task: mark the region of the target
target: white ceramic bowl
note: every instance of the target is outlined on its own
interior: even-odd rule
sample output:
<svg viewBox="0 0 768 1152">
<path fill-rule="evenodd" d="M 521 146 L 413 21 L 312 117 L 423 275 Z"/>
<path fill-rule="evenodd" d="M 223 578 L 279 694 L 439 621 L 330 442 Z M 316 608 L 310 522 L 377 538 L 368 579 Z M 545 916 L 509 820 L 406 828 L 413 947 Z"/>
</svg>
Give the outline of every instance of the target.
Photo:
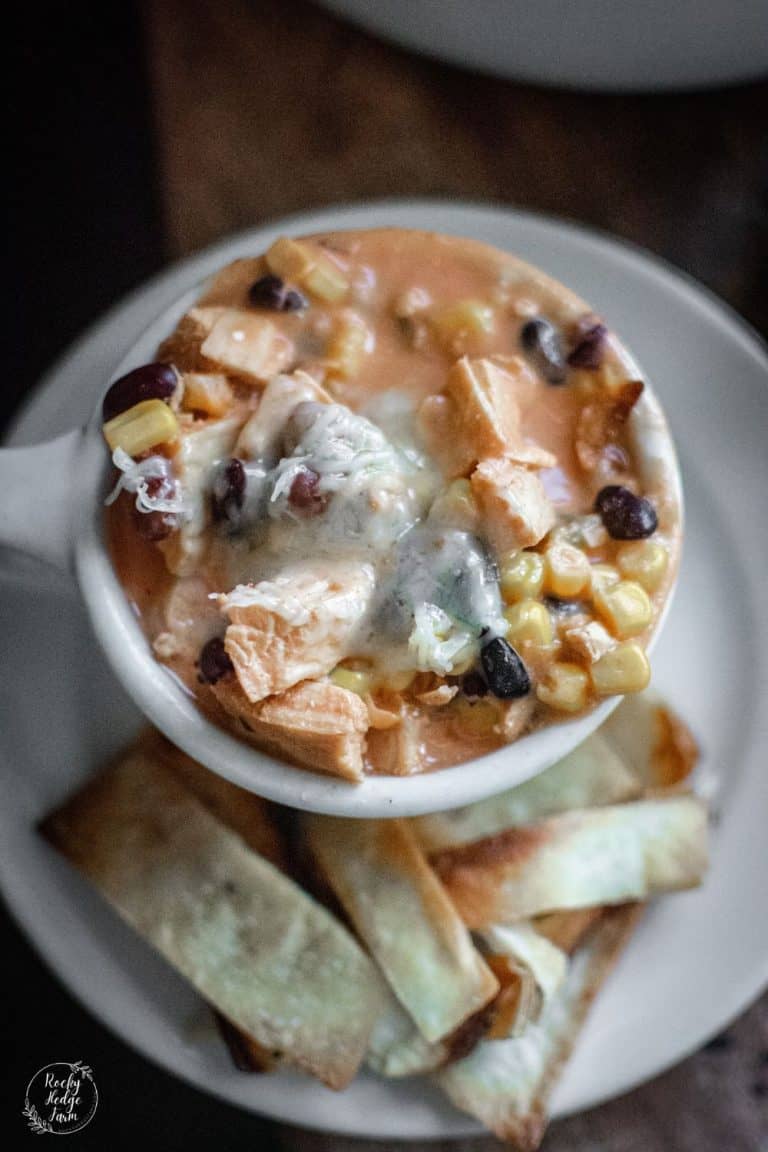
<svg viewBox="0 0 768 1152">
<path fill-rule="evenodd" d="M 703 87 L 755 78 L 768 73 L 768 4 L 763 0 L 649 0 L 640 3 L 616 0 L 482 0 L 470 5 L 461 0 L 323 0 L 327 7 L 370 30 L 425 53 L 465 66 L 518 80 L 583 89 L 625 91 L 646 91 Z"/>
<path fill-rule="evenodd" d="M 515 785 L 545 769 L 583 741 L 608 716 L 620 698 L 608 698 L 586 715 L 547 726 L 481 758 L 435 772 L 408 777 L 370 776 L 358 785 L 291 766 L 242 742 L 206 719 L 175 679 L 156 660 L 113 569 L 104 536 L 103 500 L 108 490 L 108 457 L 102 439 L 100 405 L 85 429 L 77 429 L 44 444 L 0 451 L 0 544 L 12 545 L 65 571 L 73 567 L 96 636 L 115 673 L 142 711 L 168 738 L 206 766 L 241 787 L 291 807 L 339 815 L 366 817 L 406 816 L 455 807 L 475 801 Z M 682 491 L 675 449 L 660 404 L 648 383 L 631 416 L 631 433 L 641 476 L 657 482 L 660 472 L 682 518 Z M 113 378 L 155 357 L 157 347 L 199 295 L 202 284 L 182 297 L 146 330 L 114 372 Z M 659 634 L 671 601 L 671 589 L 649 645 Z M 646 379 L 638 366 L 633 364 L 633 375 Z"/>
</svg>

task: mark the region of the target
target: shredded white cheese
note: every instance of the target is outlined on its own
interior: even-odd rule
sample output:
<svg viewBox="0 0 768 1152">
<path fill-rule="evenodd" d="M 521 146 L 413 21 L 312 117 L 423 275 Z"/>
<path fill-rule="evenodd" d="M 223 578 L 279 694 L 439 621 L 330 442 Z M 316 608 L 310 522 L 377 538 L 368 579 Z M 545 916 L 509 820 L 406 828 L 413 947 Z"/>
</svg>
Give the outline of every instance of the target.
<svg viewBox="0 0 768 1152">
<path fill-rule="evenodd" d="M 455 620 L 435 604 L 422 602 L 414 611 L 414 627 L 409 638 L 408 646 L 415 659 L 417 667 L 422 671 L 431 671 L 443 675 L 451 673 L 456 666 L 478 652 L 478 643 L 474 634 Z"/>
<path fill-rule="evenodd" d="M 147 483 L 151 479 L 169 479 L 172 474 L 170 462 L 164 457 L 156 455 L 137 462 L 118 446 L 113 453 L 112 458 L 113 464 L 121 473 L 112 491 L 106 499 L 105 504 L 109 506 L 116 500 L 123 489 L 136 495 L 136 508 L 143 513 L 157 512 L 181 514 L 184 510 L 184 502 L 180 486 L 176 483 L 173 496 L 150 496 Z"/>
</svg>

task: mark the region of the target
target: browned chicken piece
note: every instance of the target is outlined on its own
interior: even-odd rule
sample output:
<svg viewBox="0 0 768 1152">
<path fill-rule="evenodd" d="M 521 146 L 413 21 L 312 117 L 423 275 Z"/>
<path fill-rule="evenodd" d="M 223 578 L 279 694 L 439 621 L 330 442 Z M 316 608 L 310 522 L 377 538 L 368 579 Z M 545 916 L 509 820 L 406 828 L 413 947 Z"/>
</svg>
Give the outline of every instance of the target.
<svg viewBox="0 0 768 1152">
<path fill-rule="evenodd" d="M 260 384 L 272 376 L 289 368 L 294 359 L 294 348 L 292 343 L 271 320 L 256 312 L 224 307 L 198 307 L 190 310 L 189 317 L 205 334 L 199 351 L 205 360 L 249 382 Z"/>
<path fill-rule="evenodd" d="M 260 397 L 257 410 L 243 426 L 235 446 L 235 455 L 240 458 L 269 460 L 276 458 L 280 435 L 290 414 L 298 404 L 307 401 L 330 404 L 332 398 L 313 377 L 303 370 L 298 370 L 288 375 L 278 375 L 271 378 Z"/>
<path fill-rule="evenodd" d="M 576 429 L 575 448 L 580 465 L 588 472 L 593 472 L 604 459 L 606 451 L 617 439 L 632 410 L 643 390 L 643 383 L 639 380 L 626 380 L 616 389 L 607 390 L 581 409 Z"/>
<path fill-rule="evenodd" d="M 268 753 L 285 758 L 303 767 L 356 782 L 363 780 L 365 739 L 369 721 L 367 708 L 361 698 L 352 692 L 325 681 L 306 681 L 279 695 L 255 704 L 249 701 L 234 675 L 228 675 L 212 686 L 212 690 L 223 709 L 238 721 L 241 736 Z"/>
<path fill-rule="evenodd" d="M 374 591 L 374 572 L 368 564 L 354 568 L 341 562 L 327 565 L 321 570 L 303 566 L 285 571 L 272 580 L 253 585 L 242 585 L 217 600 L 229 623 L 225 636 L 225 647 L 244 693 L 252 704 L 279 693 L 304 680 L 316 679 L 329 673 L 347 653 L 347 646 L 367 611 Z"/>
<path fill-rule="evenodd" d="M 368 762 L 374 771 L 389 775 L 407 776 L 422 771 L 424 767 L 423 740 L 424 717 L 404 706 L 400 710 L 400 721 L 392 727 L 371 729 L 368 734 L 367 749 Z"/>
<path fill-rule="evenodd" d="M 516 375 L 530 374 L 530 369 L 521 361 L 510 359 L 504 369 L 489 359 L 471 359 L 463 356 L 450 370 L 444 391 L 425 400 L 419 410 L 419 421 L 428 446 L 449 478 L 467 476 L 479 461 L 490 456 L 501 456 L 521 445 L 519 385 Z"/>
<path fill-rule="evenodd" d="M 470 481 L 479 510 L 484 532 L 491 545 L 497 553 L 526 548 L 539 543 L 556 522 L 555 512 L 536 473 L 512 460 L 499 457 L 482 461 L 473 472 Z"/>
</svg>

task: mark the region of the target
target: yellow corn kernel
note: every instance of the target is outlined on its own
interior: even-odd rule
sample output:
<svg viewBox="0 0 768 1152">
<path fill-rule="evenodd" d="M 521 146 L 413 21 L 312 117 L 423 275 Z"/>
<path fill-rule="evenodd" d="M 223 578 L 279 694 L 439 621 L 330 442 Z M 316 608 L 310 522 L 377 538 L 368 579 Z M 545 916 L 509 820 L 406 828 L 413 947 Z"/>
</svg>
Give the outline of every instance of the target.
<svg viewBox="0 0 768 1152">
<path fill-rule="evenodd" d="M 103 425 L 103 433 L 111 451 L 120 448 L 130 456 L 134 457 L 156 446 L 175 439 L 178 433 L 178 423 L 175 413 L 161 399 L 151 399 L 141 402 L 114 417 Z"/>
<path fill-rule="evenodd" d="M 372 677 L 369 671 L 355 670 L 339 665 L 330 674 L 330 681 L 338 687 L 344 688 L 361 696 L 367 695 L 371 691 L 372 683 Z"/>
<path fill-rule="evenodd" d="M 621 574 L 638 582 L 649 592 L 656 591 L 663 579 L 668 566 L 669 556 L 665 547 L 657 541 L 649 540 L 641 540 L 626 543 L 619 548 L 617 554 L 617 561 Z"/>
<path fill-rule="evenodd" d="M 372 335 L 362 317 L 352 310 L 344 310 L 339 318 L 338 326 L 327 347 L 326 354 L 330 371 L 346 379 L 354 378 L 358 374 L 364 358 L 372 346 Z"/>
<path fill-rule="evenodd" d="M 559 711 L 575 713 L 583 710 L 587 706 L 589 691 L 589 678 L 584 669 L 577 664 L 565 662 L 560 662 L 552 665 L 536 689 L 537 698 L 545 704 Z"/>
<path fill-rule="evenodd" d="M 591 568 L 587 557 L 583 552 L 571 545 L 557 542 L 547 549 L 544 556 L 544 588 L 547 593 L 562 598 L 570 598 L 578 596 L 586 591 L 591 581 Z"/>
<path fill-rule="evenodd" d="M 499 720 L 499 708 L 492 700 L 481 699 L 471 703 L 465 698 L 460 698 L 457 704 L 460 728 L 462 732 L 481 737 L 487 737 L 491 736 Z"/>
<path fill-rule="evenodd" d="M 332 302 L 341 299 L 349 289 L 349 282 L 341 271 L 329 257 L 318 248 L 284 237 L 275 241 L 266 254 L 266 262 L 272 272 L 286 279 L 296 281 L 318 298 Z"/>
<path fill-rule="evenodd" d="M 627 642 L 619 645 L 607 653 L 591 667 L 591 677 L 595 691 L 600 695 L 612 695 L 639 692 L 646 688 L 650 679 L 650 667 L 645 652 L 637 642 Z"/>
<path fill-rule="evenodd" d="M 480 337 L 493 332 L 495 325 L 494 308 L 478 300 L 462 300 L 439 309 L 432 314 L 431 319 L 435 331 L 440 341 L 450 348 L 461 346 L 463 342 L 474 337 Z"/>
<path fill-rule="evenodd" d="M 233 402 L 233 393 L 226 376 L 217 374 L 187 373 L 183 377 L 184 387 L 182 406 L 186 412 L 202 412 L 209 416 L 220 417 L 227 413 Z"/>
<path fill-rule="evenodd" d="M 606 587 L 618 583 L 621 575 L 613 565 L 605 563 L 599 563 L 592 566 L 590 574 L 593 593 L 598 588 Z"/>
<path fill-rule="evenodd" d="M 508 624 L 507 639 L 515 647 L 528 644 L 541 648 L 549 646 L 553 641 L 554 636 L 551 618 L 548 610 L 541 602 L 531 599 L 526 599 L 507 608 L 504 614 Z"/>
<path fill-rule="evenodd" d="M 268 250 L 265 256 L 266 262 L 271 272 L 288 280 L 301 280 L 311 266 L 310 254 L 304 245 L 288 237 L 279 237 Z"/>
<path fill-rule="evenodd" d="M 324 256 L 320 256 L 317 261 L 304 276 L 302 280 L 303 285 L 311 294 L 324 301 L 335 302 L 344 297 L 349 288 L 349 281 L 339 268 L 330 260 Z"/>
<path fill-rule="evenodd" d="M 596 609 L 616 637 L 623 639 L 638 635 L 646 629 L 653 617 L 653 608 L 648 595 L 640 584 L 633 581 L 619 581 L 618 583 L 605 587 L 595 589 L 593 598 Z"/>
<path fill-rule="evenodd" d="M 502 559 L 500 566 L 500 581 L 503 598 L 509 604 L 523 599 L 536 598 L 541 592 L 544 576 L 544 561 L 539 553 L 520 551 L 509 554 Z"/>
</svg>

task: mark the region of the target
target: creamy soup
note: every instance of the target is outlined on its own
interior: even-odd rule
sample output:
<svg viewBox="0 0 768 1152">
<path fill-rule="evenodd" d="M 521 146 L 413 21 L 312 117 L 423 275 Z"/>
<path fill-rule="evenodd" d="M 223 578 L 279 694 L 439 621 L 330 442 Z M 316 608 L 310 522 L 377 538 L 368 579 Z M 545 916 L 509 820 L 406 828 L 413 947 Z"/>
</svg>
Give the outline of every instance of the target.
<svg viewBox="0 0 768 1152">
<path fill-rule="evenodd" d="M 104 430 L 116 471 L 106 522 L 115 566 L 155 653 L 208 714 L 259 746 L 309 768 L 359 780 L 368 772 L 407 774 L 457 763 L 518 739 L 532 727 L 583 712 L 603 696 L 642 690 L 650 677 L 644 648 L 670 586 L 678 551 L 677 507 L 660 481 L 643 480 L 633 448 L 631 412 L 644 387 L 616 338 L 574 294 L 517 259 L 475 242 L 419 232 L 376 230 L 278 240 L 266 254 L 225 267 L 160 348 L 157 359 L 114 383 L 104 400 Z"/>
</svg>

